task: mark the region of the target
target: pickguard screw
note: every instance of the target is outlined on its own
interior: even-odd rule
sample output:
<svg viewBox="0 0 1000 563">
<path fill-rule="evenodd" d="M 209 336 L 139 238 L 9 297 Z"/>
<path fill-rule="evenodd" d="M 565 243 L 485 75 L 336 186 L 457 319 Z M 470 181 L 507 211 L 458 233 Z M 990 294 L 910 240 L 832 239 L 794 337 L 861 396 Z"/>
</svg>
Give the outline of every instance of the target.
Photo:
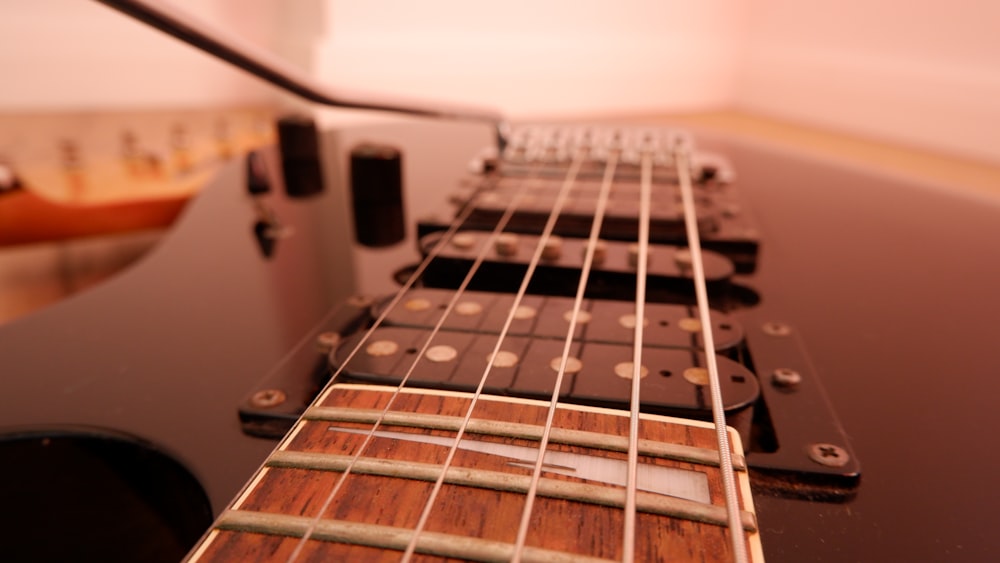
<svg viewBox="0 0 1000 563">
<path fill-rule="evenodd" d="M 768 322 L 761 326 L 764 333 L 771 336 L 788 336 L 792 333 L 791 327 L 786 324 L 778 322 Z"/>
<path fill-rule="evenodd" d="M 255 392 L 251 397 L 250 402 L 254 407 L 261 408 L 270 408 L 281 404 L 285 402 L 287 398 L 286 394 L 282 391 L 278 389 L 266 389 Z"/>
<path fill-rule="evenodd" d="M 328 354 L 340 343 L 340 336 L 337 332 L 328 331 L 320 333 L 317 337 L 316 344 L 318 349 L 321 353 Z"/>
<path fill-rule="evenodd" d="M 349 297 L 347 301 L 350 305 L 363 308 L 368 307 L 372 305 L 374 301 L 370 296 L 358 295 Z"/>
<path fill-rule="evenodd" d="M 833 444 L 825 443 L 816 443 L 809 446 L 807 451 L 811 460 L 822 465 L 830 467 L 842 467 L 850 461 L 850 456 L 846 450 Z"/>
<path fill-rule="evenodd" d="M 795 370 L 787 368 L 778 368 L 773 371 L 771 380 L 773 385 L 777 387 L 792 388 L 797 386 L 801 382 L 802 378 L 801 374 Z"/>
</svg>

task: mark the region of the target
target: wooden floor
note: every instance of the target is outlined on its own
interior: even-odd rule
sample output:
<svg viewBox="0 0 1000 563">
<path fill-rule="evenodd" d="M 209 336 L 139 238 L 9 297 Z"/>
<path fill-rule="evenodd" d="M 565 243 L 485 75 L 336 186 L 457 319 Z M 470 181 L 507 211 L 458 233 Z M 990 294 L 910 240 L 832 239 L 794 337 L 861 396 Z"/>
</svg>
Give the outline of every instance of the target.
<svg viewBox="0 0 1000 563">
<path fill-rule="evenodd" d="M 677 124 L 693 130 L 724 134 L 793 149 L 886 173 L 919 180 L 974 194 L 1000 198 L 1000 163 L 979 162 L 917 148 L 884 143 L 876 140 L 794 124 L 733 111 L 683 115 L 606 116 L 608 120 L 619 122 L 664 123 Z M 0 247 L 0 324 L 20 317 L 101 281 L 131 263 L 152 245 L 158 235 L 154 233 L 139 234 L 67 242 Z M 141 194 L 146 197 L 168 194 L 149 193 L 150 182 Z M 157 127 L 163 127 L 161 116 L 157 116 Z"/>
</svg>

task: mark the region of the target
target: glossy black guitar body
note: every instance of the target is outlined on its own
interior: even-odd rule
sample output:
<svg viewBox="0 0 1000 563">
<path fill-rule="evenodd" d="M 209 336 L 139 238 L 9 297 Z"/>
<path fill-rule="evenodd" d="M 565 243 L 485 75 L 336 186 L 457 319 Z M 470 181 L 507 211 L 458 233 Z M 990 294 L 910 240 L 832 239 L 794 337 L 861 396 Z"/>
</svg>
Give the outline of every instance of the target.
<svg viewBox="0 0 1000 563">
<path fill-rule="evenodd" d="M 862 478 L 839 495 L 775 493 L 764 475 L 755 494 L 765 553 L 769 561 L 989 561 L 1000 543 L 990 529 L 998 489 L 989 481 L 1000 469 L 1000 456 L 992 442 L 999 417 L 992 405 L 1000 388 L 991 351 L 998 334 L 1000 270 L 1000 202 L 892 178 L 801 155 L 719 138 L 704 142 L 730 158 L 746 208 L 754 215 L 761 242 L 756 271 L 739 278 L 761 301 L 736 313 L 749 333 L 773 322 L 790 328 L 797 349 L 804 350 L 860 463 Z M 350 256 L 342 190 L 344 151 L 362 139 L 390 143 L 404 150 L 410 200 L 456 179 L 468 157 L 489 139 L 483 131 L 435 124 L 360 127 L 325 136 L 327 190 L 310 198 L 290 198 L 284 192 L 276 153 L 266 153 L 271 192 L 250 196 L 244 163 L 235 161 L 194 203 L 160 247 L 131 270 L 101 286 L 0 329 L 0 367 L 5 385 L 0 400 L 0 426 L 9 444 L 32 444 L 4 457 L 2 500 L 13 499 L 11 485 L 36 489 L 45 508 L 20 519 L 20 532 L 4 531 L 3 543 L 10 546 L 18 533 L 42 537 L 41 527 L 66 525 L 69 514 L 87 514 L 80 503 L 100 503 L 69 492 L 45 499 L 49 475 L 11 471 L 21 458 L 35 460 L 57 435 L 87 432 L 164 455 L 163 474 L 173 475 L 179 508 L 168 508 L 147 493 L 144 512 L 160 515 L 161 523 L 119 534 L 122 560 L 147 556 L 142 546 L 151 537 L 173 536 L 174 547 L 158 552 L 164 560 L 176 559 L 194 540 L 183 528 L 200 518 L 207 527 L 206 496 L 213 512 L 221 511 L 275 443 L 244 434 L 237 414 L 251 394 L 275 380 L 306 380 L 325 359 L 313 349 L 318 333 L 336 328 L 351 314 L 327 312 L 353 288 L 340 267 Z M 150 470 L 145 457 L 98 453 L 114 470 L 92 489 L 146 490 L 134 476 Z M 417 257 L 413 241 L 388 255 L 370 251 L 356 253 L 360 267 L 390 272 Z M 291 236 L 276 239 L 271 257 L 265 257 L 255 233 L 264 217 L 292 229 Z M 305 383 L 282 399 L 291 409 L 314 390 Z M 79 543 L 78 554 L 89 555 L 84 518 L 81 532 L 65 541 Z M 11 559 L 37 559 L 23 542 L 15 546 Z M 814 422 L 780 421 L 781 433 Z M 184 484 L 187 472 L 205 492 Z M 360 279 L 389 276 L 367 270 Z M 379 293 L 391 286 L 364 288 L 364 293 Z M 771 382 L 759 372 L 762 387 Z"/>
</svg>

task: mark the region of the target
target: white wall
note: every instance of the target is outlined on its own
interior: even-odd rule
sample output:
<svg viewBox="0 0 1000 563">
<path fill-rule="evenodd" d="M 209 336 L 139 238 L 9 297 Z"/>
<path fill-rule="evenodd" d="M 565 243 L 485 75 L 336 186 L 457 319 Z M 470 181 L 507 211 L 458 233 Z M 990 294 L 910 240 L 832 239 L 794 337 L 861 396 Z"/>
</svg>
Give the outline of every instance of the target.
<svg viewBox="0 0 1000 563">
<path fill-rule="evenodd" d="M 748 32 L 735 91 L 736 104 L 747 110 L 869 136 L 1000 162 L 1000 3 L 995 0 L 912 0 L 908 2 L 885 0 L 752 0 L 746 23 Z"/>
<path fill-rule="evenodd" d="M 198 107 L 239 104 L 244 105 L 274 99 L 275 94 L 256 80 L 96 2 L 85 0 L 0 0 L 0 108 L 5 111 L 36 111 Z M 178 5 L 239 33 L 264 46 L 275 43 L 278 0 L 172 0 Z"/>
<path fill-rule="evenodd" d="M 1000 3 L 995 0 L 695 0 L 507 0 L 501 3 L 466 0 L 172 0 L 219 25 L 288 56 L 326 82 L 347 87 L 495 105 L 520 118 L 709 110 L 735 108 L 1000 163 Z M 0 0 L 0 108 L 5 110 L 122 109 L 254 104 L 279 98 L 269 87 L 106 8 L 88 0 Z"/>
<path fill-rule="evenodd" d="M 615 2 L 592 0 L 549 2 L 534 0 L 508 0 L 500 3 L 456 0 L 371 0 L 367 1 L 327 0 L 327 39 L 318 51 L 316 73 L 334 84 L 478 102 L 499 107 L 518 118 L 608 113 L 706 109 L 730 103 L 737 55 L 743 29 L 743 0 L 719 0 L 707 2 L 664 2 L 656 0 L 627 0 Z"/>
<path fill-rule="evenodd" d="M 327 0 L 327 35 L 317 54 L 316 74 L 334 83 L 362 88 L 478 102 L 499 106 L 517 118 L 618 113 L 675 112 L 737 108 L 785 119 L 978 159 L 1000 161 L 1000 2 L 993 0 L 713 0 L 698 2 L 643 0 L 546 2 L 523 0 L 490 3 L 461 0 L 368 0 Z"/>
</svg>

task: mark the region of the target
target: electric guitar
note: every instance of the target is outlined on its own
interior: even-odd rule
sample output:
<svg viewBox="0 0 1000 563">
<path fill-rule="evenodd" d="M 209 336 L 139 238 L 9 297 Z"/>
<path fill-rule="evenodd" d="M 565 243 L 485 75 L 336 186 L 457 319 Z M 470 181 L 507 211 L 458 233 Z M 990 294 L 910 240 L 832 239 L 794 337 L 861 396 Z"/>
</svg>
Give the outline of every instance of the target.
<svg viewBox="0 0 1000 563">
<path fill-rule="evenodd" d="M 179 558 L 210 527 L 191 558 L 227 557 L 319 557 L 327 548 L 362 557 L 436 554 L 456 558 L 614 558 L 707 557 L 730 558 L 735 534 L 751 557 L 784 560 L 985 559 L 995 546 L 989 531 L 992 489 L 979 481 L 1000 466 L 990 447 L 990 327 L 995 318 L 997 203 L 726 139 L 700 139 L 685 152 L 659 151 L 606 136 L 579 161 L 543 132 L 539 141 L 512 142 L 502 162 L 483 162 L 473 191 L 458 197 L 457 221 L 423 221 L 416 270 L 435 257 L 396 298 L 339 300 L 350 289 L 337 264 L 349 257 L 346 226 L 329 220 L 331 210 L 347 208 L 345 194 L 331 188 L 301 196 L 273 149 L 232 165 L 195 201 L 171 235 L 144 263 L 90 292 L 0 329 L 0 352 L 11 389 L 0 404 L 5 437 L 4 498 L 20 517 L 7 525 L 11 559 L 65 555 L 47 536 L 54 530 L 84 559 L 114 541 L 122 559 Z M 483 132 L 424 123 L 335 132 L 321 137 L 332 184 L 346 182 L 347 154 L 361 136 L 401 146 L 417 177 L 460 168 L 470 144 L 488 141 Z M 695 186 L 695 229 L 705 241 L 706 288 L 716 310 L 706 323 L 692 295 L 693 261 L 677 241 L 683 230 L 669 208 L 686 174 Z M 587 224 L 633 205 L 624 198 L 594 214 L 610 159 L 621 159 L 610 176 L 618 195 L 670 194 L 666 201 L 644 206 L 657 237 L 630 249 L 629 228 L 644 223 L 619 216 L 596 231 L 604 246 L 581 235 Z M 735 429 L 724 434 L 736 444 L 727 463 L 706 433 L 709 356 L 724 367 L 723 410 Z M 719 515 L 726 463 L 735 470 L 738 525 Z M 451 162 L 421 157 L 429 137 L 453 146 Z M 636 456 L 636 477 L 591 469 L 590 458 L 625 467 Z M 577 296 L 570 281 L 585 272 L 599 282 Z M 705 325 L 735 334 L 706 348 Z M 267 461 L 229 510 L 222 510 L 265 457 Z M 611 329 L 631 329 L 639 360 Z M 705 146 L 727 157 L 728 166 L 693 150 Z M 293 429 L 277 452 L 266 438 Z M 468 364 L 495 374 L 466 380 Z M 633 306 L 645 278 L 652 297 Z M 639 402 L 619 391 L 638 381 Z M 649 416 L 622 416 L 637 403 Z M 488 278 L 462 276 L 485 265 Z M 521 509 L 533 497 L 537 513 Z M 436 487 L 438 506 L 425 500 Z"/>
<path fill-rule="evenodd" d="M 58 544 L 41 541 L 55 526 L 74 553 L 87 554 L 88 539 L 99 539 L 94 553 L 113 540 L 126 560 L 151 544 L 169 559 L 180 558 L 235 495 L 276 443 L 248 435 L 279 434 L 318 388 L 317 367 L 330 376 L 329 353 L 316 351 L 319 337 L 353 324 L 376 303 L 356 300 L 334 309 L 348 289 L 337 275 L 337 260 L 313 260 L 345 250 L 330 243 L 345 240 L 344 226 L 325 218 L 345 196 L 330 190 L 306 201 L 285 193 L 277 153 L 265 151 L 273 191 L 257 197 L 248 194 L 246 162 L 234 162 L 192 204 L 175 229 L 146 260 L 104 285 L 0 329 L 7 392 L 1 409 L 5 431 L 34 438 L 31 447 L 5 453 L 4 483 L 25 492 L 25 505 L 45 508 L 9 523 L 31 545 L 24 558 L 37 559 Z M 758 390 L 794 402 L 798 391 L 774 385 L 774 370 L 803 352 L 798 390 L 821 378 L 833 412 L 845 430 L 852 458 L 863 463 L 860 483 L 821 488 L 807 480 L 772 483 L 773 472 L 755 469 L 757 461 L 782 454 L 821 469 L 794 441 L 811 432 L 815 406 L 771 422 L 779 439 L 756 446 L 751 432 L 746 457 L 763 552 L 769 560 L 879 560 L 889 551 L 909 559 L 949 559 L 960 546 L 969 561 L 979 559 L 993 546 L 985 529 L 992 495 L 971 474 L 996 467 L 992 452 L 972 447 L 990 435 L 989 393 L 971 393 L 961 381 L 969 380 L 989 388 L 990 321 L 997 313 L 992 294 L 998 266 L 991 260 L 997 203 L 879 176 L 736 141 L 721 150 L 730 159 L 745 212 L 753 212 L 760 244 L 754 273 L 733 275 L 740 285 L 752 288 L 760 303 L 729 312 L 743 328 Z M 411 158 L 414 178 L 436 178 L 443 169 L 459 170 L 465 160 L 463 146 L 490 141 L 484 131 L 444 124 L 411 124 L 350 129 L 329 135 L 329 147 L 343 155 L 362 138 L 395 143 Z M 262 205 L 295 233 L 278 241 L 270 258 L 264 256 L 253 232 Z M 421 160 L 422 138 L 449 132 L 455 155 L 451 163 Z M 65 435 L 79 455 L 52 458 Z M 792 331 L 785 338 L 763 332 L 775 322 Z M 81 458 L 118 470 L 87 472 Z M 403 441 L 401 447 L 439 450 L 444 446 Z M 284 403 L 268 399 L 283 380 Z M 758 363 L 758 354 L 772 354 L 783 363 Z M 875 206 L 869 212 L 854 203 L 865 197 Z M 80 448 L 97 435 L 102 448 Z M 768 346 L 790 342 L 788 350 L 769 351 Z M 145 499 L 121 507 L 116 498 Z M 355 427 L 363 423 L 335 422 L 326 426 Z M 95 517 L 106 507 L 119 517 Z M 939 225 L 930 230 L 926 217 L 937 217 Z M 564 303 L 567 296 L 541 296 Z"/>
</svg>

